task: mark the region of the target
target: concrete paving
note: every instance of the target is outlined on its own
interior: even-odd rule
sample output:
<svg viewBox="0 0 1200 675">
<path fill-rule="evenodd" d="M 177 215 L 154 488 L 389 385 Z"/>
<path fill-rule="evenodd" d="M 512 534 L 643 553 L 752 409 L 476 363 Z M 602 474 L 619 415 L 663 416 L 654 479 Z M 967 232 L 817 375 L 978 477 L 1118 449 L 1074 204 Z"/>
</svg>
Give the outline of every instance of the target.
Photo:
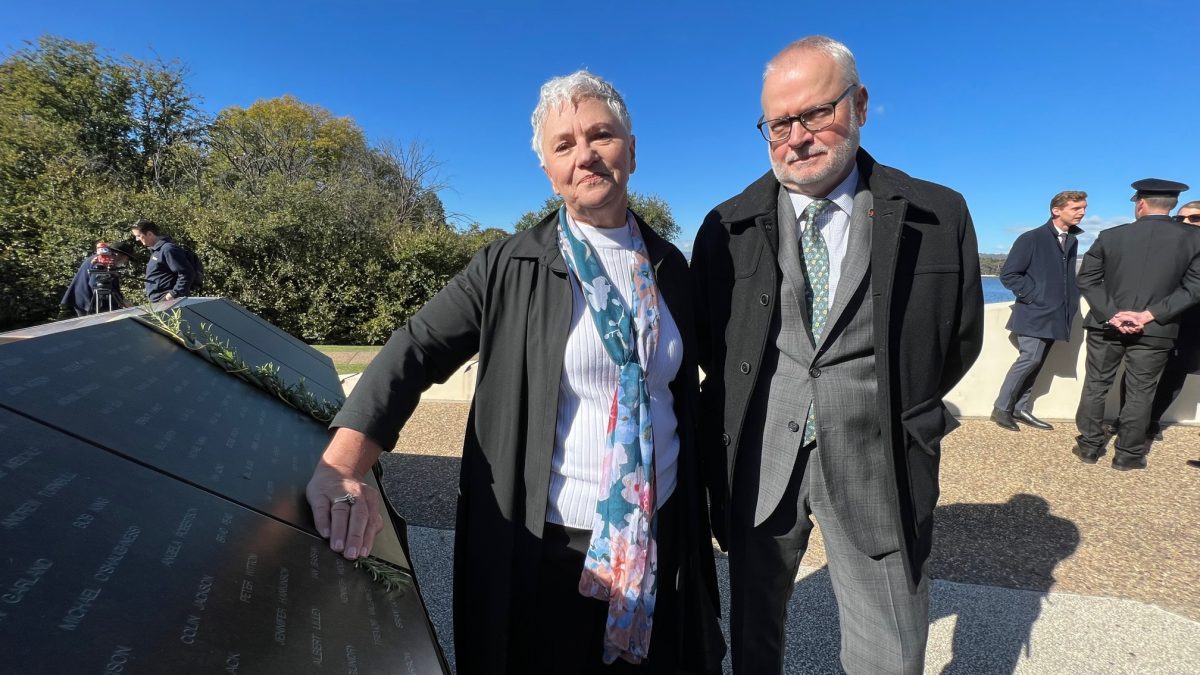
<svg viewBox="0 0 1200 675">
<path fill-rule="evenodd" d="M 933 577 L 927 673 L 1067 673 L 1200 673 L 1200 541 L 1195 528 L 1200 519 L 1200 471 L 1184 463 L 1200 454 L 1196 427 L 1171 427 L 1153 448 L 1148 471 L 1118 472 L 1106 465 L 1082 465 L 1070 452 L 1074 429 L 1069 421 L 1055 420 L 1055 431 L 1007 433 L 986 420 L 968 420 L 942 443 L 941 496 L 935 518 L 935 545 L 929 568 Z M 385 488 L 397 510 L 408 519 L 414 562 L 434 623 L 452 661 L 451 562 L 455 497 L 467 403 L 423 402 L 406 425 L 395 451 L 385 456 Z M 818 529 L 814 533 L 789 606 L 787 673 L 836 673 L 839 638 L 837 616 Z M 726 560 L 718 555 L 718 571 L 723 585 L 727 577 Z"/>
<path fill-rule="evenodd" d="M 1030 674 L 1196 673 L 1200 668 L 1200 623 L 1141 602 L 1052 592 L 1045 593 L 934 580 L 931 592 L 931 624 L 925 672 L 947 674 L 1021 673 Z M 837 674 L 839 634 L 836 606 L 827 570 L 801 566 L 789 608 L 786 674 Z M 454 658 L 451 602 L 453 530 L 413 526 L 408 530 L 411 551 L 423 594 L 444 649 L 453 668 Z M 718 575 L 724 601 L 728 599 L 728 566 L 724 555 L 718 556 Z M 725 672 L 731 672 L 727 655 Z"/>
</svg>

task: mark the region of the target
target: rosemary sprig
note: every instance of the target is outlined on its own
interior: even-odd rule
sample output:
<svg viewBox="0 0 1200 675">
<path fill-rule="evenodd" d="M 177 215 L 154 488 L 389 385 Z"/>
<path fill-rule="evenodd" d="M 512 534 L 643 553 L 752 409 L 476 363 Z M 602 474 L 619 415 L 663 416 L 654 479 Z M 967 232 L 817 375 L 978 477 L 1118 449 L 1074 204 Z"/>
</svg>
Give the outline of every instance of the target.
<svg viewBox="0 0 1200 675">
<path fill-rule="evenodd" d="M 411 584 L 411 577 L 380 559 L 373 556 L 369 556 L 364 558 L 360 558 L 355 561 L 354 566 L 366 570 L 371 574 L 373 581 L 383 584 L 387 593 L 396 590 L 402 597 Z"/>
<path fill-rule="evenodd" d="M 303 377 L 297 384 L 289 385 L 280 378 L 278 365 L 270 362 L 257 366 L 251 366 L 240 358 L 227 340 L 222 340 L 213 334 L 211 324 L 200 323 L 200 337 L 196 336 L 182 317 L 180 310 L 158 312 L 148 308 L 145 317 L 136 317 L 147 325 L 170 337 L 190 351 L 228 372 L 274 395 L 289 405 L 324 423 L 331 421 L 340 408 L 340 403 L 317 398 L 315 394 L 307 389 Z"/>
</svg>

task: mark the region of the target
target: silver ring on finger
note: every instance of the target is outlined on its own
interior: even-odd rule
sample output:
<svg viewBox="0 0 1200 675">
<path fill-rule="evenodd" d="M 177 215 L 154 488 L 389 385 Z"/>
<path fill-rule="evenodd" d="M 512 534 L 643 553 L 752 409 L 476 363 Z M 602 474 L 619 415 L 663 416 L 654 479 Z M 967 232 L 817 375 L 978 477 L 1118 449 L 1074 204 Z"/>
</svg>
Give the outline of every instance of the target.
<svg viewBox="0 0 1200 675">
<path fill-rule="evenodd" d="M 357 499 L 354 495 L 348 493 L 331 501 L 333 504 L 346 503 L 352 506 L 356 503 Z"/>
</svg>

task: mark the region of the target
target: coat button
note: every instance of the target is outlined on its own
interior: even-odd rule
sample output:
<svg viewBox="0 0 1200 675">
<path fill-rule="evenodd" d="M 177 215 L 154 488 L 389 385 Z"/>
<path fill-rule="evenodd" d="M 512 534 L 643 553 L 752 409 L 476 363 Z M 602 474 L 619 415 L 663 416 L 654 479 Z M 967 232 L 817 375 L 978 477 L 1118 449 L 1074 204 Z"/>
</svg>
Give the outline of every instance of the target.
<svg viewBox="0 0 1200 675">
<path fill-rule="evenodd" d="M 821 371 L 818 367 L 814 367 L 809 370 L 809 374 L 811 378 L 819 378 L 821 375 Z"/>
<path fill-rule="evenodd" d="M 752 368 L 748 362 L 742 361 L 739 368 L 742 374 L 748 374 Z"/>
<path fill-rule="evenodd" d="M 789 421 L 787 426 L 790 431 L 794 433 L 799 431 L 800 428 L 798 423 L 795 421 Z"/>
<path fill-rule="evenodd" d="M 730 436 L 723 433 L 721 437 L 722 443 L 725 446 L 729 446 L 731 442 Z"/>
<path fill-rule="evenodd" d="M 767 306 L 769 303 L 769 296 L 766 294 L 761 294 L 759 298 L 760 305 Z"/>
</svg>

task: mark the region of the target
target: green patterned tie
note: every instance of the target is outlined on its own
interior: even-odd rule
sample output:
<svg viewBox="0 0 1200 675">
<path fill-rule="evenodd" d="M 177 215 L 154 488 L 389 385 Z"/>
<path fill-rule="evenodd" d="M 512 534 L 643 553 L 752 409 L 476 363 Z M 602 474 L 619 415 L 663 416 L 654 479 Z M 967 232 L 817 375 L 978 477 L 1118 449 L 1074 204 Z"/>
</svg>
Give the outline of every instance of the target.
<svg viewBox="0 0 1200 675">
<path fill-rule="evenodd" d="M 807 206 L 798 221 L 803 230 L 800 240 L 806 280 L 805 300 L 814 340 L 819 341 L 824 330 L 829 310 L 829 258 L 827 246 L 815 223 L 816 219 L 832 202 L 826 199 L 816 199 Z M 803 444 L 807 445 L 815 441 L 816 433 L 814 404 L 810 402 L 810 406 L 803 434 Z"/>
</svg>

